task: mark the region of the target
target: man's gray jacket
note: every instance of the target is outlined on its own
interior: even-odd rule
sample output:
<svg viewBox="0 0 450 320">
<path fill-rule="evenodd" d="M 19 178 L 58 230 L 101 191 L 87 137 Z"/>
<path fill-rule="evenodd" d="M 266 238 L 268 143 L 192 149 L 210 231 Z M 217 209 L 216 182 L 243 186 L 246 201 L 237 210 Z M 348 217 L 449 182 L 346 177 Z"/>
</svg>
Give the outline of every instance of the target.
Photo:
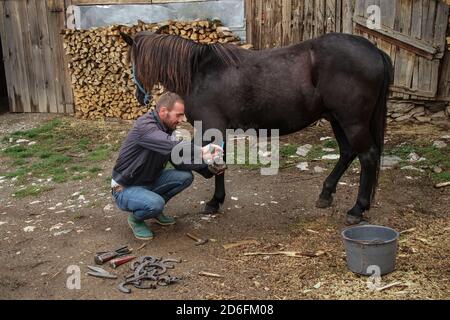
<svg viewBox="0 0 450 320">
<path fill-rule="evenodd" d="M 112 177 L 119 185 L 126 186 L 147 185 L 156 180 L 170 160 L 172 149 L 179 143 L 190 145 L 192 158 L 195 152 L 201 153 L 201 148 L 187 141 L 179 141 L 172 135 L 173 131 L 166 128 L 158 116 L 157 112 L 153 111 L 145 114 L 137 119 L 132 129 L 125 140 L 122 144 L 117 161 L 113 169 Z M 210 178 L 214 175 L 209 171 L 206 163 L 200 164 L 189 164 L 173 165 L 177 170 L 193 170 L 198 172 L 206 178 Z"/>
</svg>

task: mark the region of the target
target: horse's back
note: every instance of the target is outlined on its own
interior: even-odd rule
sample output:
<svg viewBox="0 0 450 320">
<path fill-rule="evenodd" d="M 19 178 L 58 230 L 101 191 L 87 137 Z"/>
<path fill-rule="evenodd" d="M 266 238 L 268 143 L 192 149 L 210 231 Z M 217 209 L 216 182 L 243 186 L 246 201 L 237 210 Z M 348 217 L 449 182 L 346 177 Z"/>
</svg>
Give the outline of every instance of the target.
<svg viewBox="0 0 450 320">
<path fill-rule="evenodd" d="M 343 101 L 354 92 L 368 88 L 378 93 L 375 83 L 379 74 L 378 69 L 383 65 L 376 59 L 381 57 L 378 49 L 365 38 L 344 34 L 328 34 L 323 36 L 286 47 L 254 51 L 242 50 L 240 68 L 229 68 L 225 70 L 210 69 L 198 78 L 197 89 L 194 99 L 199 109 L 206 110 L 201 106 L 214 106 L 214 115 L 223 114 L 230 121 L 229 126 L 245 128 L 249 126 L 271 128 L 283 128 L 286 133 L 297 131 L 315 121 L 330 111 L 325 101 Z M 374 85 L 365 85 L 373 81 Z"/>
<path fill-rule="evenodd" d="M 374 44 L 367 39 L 360 36 L 340 33 L 330 33 L 314 39 L 309 43 L 315 59 L 315 63 L 319 69 L 325 69 L 329 73 L 330 71 L 352 73 L 357 73 L 361 76 L 366 77 L 376 77 L 384 70 L 381 52 Z"/>
</svg>

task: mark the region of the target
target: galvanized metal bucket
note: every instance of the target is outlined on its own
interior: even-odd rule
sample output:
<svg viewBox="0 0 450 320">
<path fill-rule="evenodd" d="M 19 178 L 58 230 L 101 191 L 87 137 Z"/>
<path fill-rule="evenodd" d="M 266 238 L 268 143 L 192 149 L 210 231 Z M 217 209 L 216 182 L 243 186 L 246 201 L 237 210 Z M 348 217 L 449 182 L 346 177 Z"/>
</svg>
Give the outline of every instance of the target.
<svg viewBox="0 0 450 320">
<path fill-rule="evenodd" d="M 345 247 L 347 264 L 350 270 L 358 274 L 370 276 L 376 273 L 383 275 L 387 274 L 395 270 L 395 264 L 397 252 L 399 233 L 393 229 L 384 226 L 368 225 L 363 225 L 345 229 L 342 234 Z"/>
</svg>

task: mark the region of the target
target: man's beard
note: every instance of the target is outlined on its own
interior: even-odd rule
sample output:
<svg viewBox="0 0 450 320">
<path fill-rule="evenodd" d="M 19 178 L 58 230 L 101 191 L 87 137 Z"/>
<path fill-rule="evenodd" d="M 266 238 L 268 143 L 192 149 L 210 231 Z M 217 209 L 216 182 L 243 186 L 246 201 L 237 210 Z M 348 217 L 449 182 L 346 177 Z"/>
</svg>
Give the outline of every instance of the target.
<svg viewBox="0 0 450 320">
<path fill-rule="evenodd" d="M 164 125 L 169 129 L 171 130 L 175 130 L 176 129 L 176 125 L 173 125 L 167 122 L 163 121 Z"/>
</svg>

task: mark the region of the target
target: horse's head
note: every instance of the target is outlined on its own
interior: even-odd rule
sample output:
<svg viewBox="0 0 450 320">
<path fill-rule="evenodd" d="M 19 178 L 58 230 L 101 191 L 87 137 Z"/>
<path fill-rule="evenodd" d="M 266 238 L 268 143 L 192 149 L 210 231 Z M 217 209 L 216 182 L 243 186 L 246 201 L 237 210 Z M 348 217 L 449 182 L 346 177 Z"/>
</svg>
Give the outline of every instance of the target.
<svg viewBox="0 0 450 320">
<path fill-rule="evenodd" d="M 151 101 L 152 97 L 148 90 L 143 87 L 142 82 L 138 77 L 139 72 L 137 68 L 137 64 L 134 58 L 135 54 L 134 50 L 137 50 L 136 43 L 132 37 L 126 33 L 120 32 L 122 38 L 129 46 L 128 52 L 127 59 L 132 65 L 133 79 L 136 85 L 135 97 L 139 103 L 143 106 L 147 106 Z"/>
</svg>

